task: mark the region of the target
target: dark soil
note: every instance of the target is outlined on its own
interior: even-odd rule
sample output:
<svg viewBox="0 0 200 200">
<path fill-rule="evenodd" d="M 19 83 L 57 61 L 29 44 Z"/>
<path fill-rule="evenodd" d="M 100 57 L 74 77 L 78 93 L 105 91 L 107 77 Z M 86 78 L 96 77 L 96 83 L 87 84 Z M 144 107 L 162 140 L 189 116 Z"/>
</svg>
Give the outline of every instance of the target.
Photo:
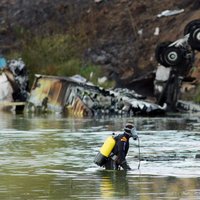
<svg viewBox="0 0 200 200">
<path fill-rule="evenodd" d="M 131 80 L 152 70 L 156 69 L 157 63 L 154 57 L 155 48 L 158 43 L 164 41 L 173 41 L 183 36 L 183 31 L 186 24 L 190 21 L 194 19 L 200 18 L 200 4 L 199 0 L 131 0 L 103 0 L 98 3 L 93 0 L 5 0 L 1 0 L 0 9 L 0 42 L 2 54 L 14 48 L 20 48 L 17 32 L 22 29 L 28 30 L 35 34 L 45 35 L 54 34 L 61 31 L 67 33 L 72 32 L 87 38 L 87 46 L 82 53 L 83 58 L 96 64 L 101 65 L 108 77 L 116 79 L 121 84 L 128 85 Z M 157 15 L 166 10 L 184 9 L 183 13 L 171 16 L 158 18 Z M 195 65 L 198 66 L 200 57 L 197 52 Z M 153 35 L 157 26 L 159 29 L 159 35 Z"/>
</svg>

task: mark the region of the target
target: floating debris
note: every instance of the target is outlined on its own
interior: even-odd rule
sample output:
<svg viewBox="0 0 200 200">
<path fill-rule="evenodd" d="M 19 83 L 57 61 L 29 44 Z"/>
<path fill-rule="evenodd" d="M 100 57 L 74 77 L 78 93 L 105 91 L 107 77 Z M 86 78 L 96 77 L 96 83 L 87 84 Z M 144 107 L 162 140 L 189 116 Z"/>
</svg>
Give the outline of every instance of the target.
<svg viewBox="0 0 200 200">
<path fill-rule="evenodd" d="M 155 162 L 166 161 L 177 161 L 184 160 L 187 158 L 184 156 L 179 156 L 179 157 L 175 155 L 171 156 L 163 156 L 149 157 L 144 157 L 139 160 L 144 161 Z"/>
</svg>

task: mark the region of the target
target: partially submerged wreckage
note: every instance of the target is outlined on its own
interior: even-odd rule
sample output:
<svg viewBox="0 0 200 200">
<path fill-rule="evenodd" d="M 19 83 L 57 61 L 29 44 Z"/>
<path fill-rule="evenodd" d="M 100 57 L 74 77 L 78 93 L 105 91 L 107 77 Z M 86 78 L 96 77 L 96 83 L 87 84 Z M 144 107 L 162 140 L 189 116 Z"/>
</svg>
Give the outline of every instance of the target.
<svg viewBox="0 0 200 200">
<path fill-rule="evenodd" d="M 162 113 L 165 109 L 165 108 L 153 103 L 143 101 L 141 96 L 132 91 L 125 89 L 106 90 L 98 87 L 90 83 L 87 83 L 87 80 L 79 76 L 75 76 L 67 78 L 65 77 L 45 76 L 41 75 L 36 75 L 36 76 L 26 108 L 28 110 L 41 111 L 45 111 L 50 110 L 58 112 L 65 112 L 70 113 L 77 116 L 110 115 L 119 115 L 130 114 L 134 115 L 141 114 L 153 114 Z"/>
<path fill-rule="evenodd" d="M 23 110 L 25 103 L 25 102 L 28 98 L 29 93 L 28 92 L 28 87 L 29 81 L 28 76 L 25 65 L 22 59 L 14 60 L 7 62 L 5 60 L 2 56 L 0 59 L 0 68 L 1 72 L 0 79 L 0 110 L 5 110 L 3 111 L 12 110 L 19 111 Z"/>
<path fill-rule="evenodd" d="M 22 60 L 11 60 L 6 67 L 4 67 L 0 76 L 0 107 L 4 108 L 12 106 L 23 108 L 23 111 L 30 112 L 54 112 L 65 113 L 80 116 L 119 115 L 157 115 L 164 114 L 167 110 L 176 111 L 179 104 L 185 110 L 191 110 L 200 111 L 199 105 L 195 107 L 178 100 L 182 82 L 193 65 L 195 54 L 195 50 L 200 50 L 200 20 L 194 20 L 187 25 L 184 32 L 185 37 L 174 42 L 164 42 L 158 45 L 156 49 L 156 59 L 160 64 L 156 71 L 151 73 L 153 93 L 153 97 L 151 101 L 146 97 L 141 94 L 137 93 L 133 90 L 118 88 L 111 90 L 106 90 L 92 84 L 82 77 L 77 75 L 72 77 L 62 77 L 42 75 L 35 75 L 35 78 L 30 94 L 28 90 L 28 77 L 25 66 Z M 135 79 L 132 83 L 137 86 L 138 79 Z M 143 82 L 146 77 L 139 79 Z M 8 102 L 15 102 L 9 104 Z"/>
</svg>

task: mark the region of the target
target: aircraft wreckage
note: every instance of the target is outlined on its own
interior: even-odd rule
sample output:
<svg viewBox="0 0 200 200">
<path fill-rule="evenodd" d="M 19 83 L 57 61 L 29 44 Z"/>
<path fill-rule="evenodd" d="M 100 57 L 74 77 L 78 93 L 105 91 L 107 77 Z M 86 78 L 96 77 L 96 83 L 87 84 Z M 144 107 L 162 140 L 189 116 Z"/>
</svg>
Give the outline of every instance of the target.
<svg viewBox="0 0 200 200">
<path fill-rule="evenodd" d="M 5 60 L 3 57 L 0 57 L 0 110 L 3 111 L 20 111 L 24 110 L 25 102 L 28 98 L 29 93 L 28 90 L 28 84 L 29 80 L 25 64 L 22 60 L 23 59 L 14 60 L 14 59 L 7 62 Z"/>
<path fill-rule="evenodd" d="M 27 103 L 26 110 L 39 112 L 47 111 L 64 112 L 78 116 L 111 115 L 122 115 L 159 114 L 164 113 L 166 107 L 162 107 L 156 104 L 145 101 L 143 101 L 141 96 L 132 91 L 125 89 L 106 90 L 87 82 L 83 77 L 78 76 L 68 77 L 70 78 L 64 77 L 47 76 L 41 75 L 36 75 L 34 83 L 31 92 L 30 96 Z"/>
<path fill-rule="evenodd" d="M 184 102 L 179 100 L 180 90 L 183 82 L 193 65 L 195 55 L 195 51 L 200 51 L 200 20 L 194 20 L 186 25 L 184 32 L 184 37 L 174 42 L 164 42 L 158 45 L 155 52 L 155 56 L 159 64 L 160 64 L 156 70 L 148 74 L 133 80 L 133 90 L 119 88 L 107 90 L 94 85 L 82 77 L 78 75 L 70 77 L 63 77 L 43 75 L 35 75 L 35 79 L 30 92 L 28 90 L 28 78 L 25 66 L 22 60 L 12 60 L 5 68 L 1 69 L 0 82 L 0 107 L 23 107 L 23 111 L 28 112 L 35 112 L 39 113 L 46 112 L 58 112 L 81 117 L 88 116 L 117 115 L 135 116 L 136 115 L 160 115 L 166 113 L 166 111 L 175 111 L 179 110 L 188 111 L 200 111 L 200 106 L 196 104 Z M 151 88 L 153 96 L 149 98 L 143 95 L 149 94 L 149 88 Z M 151 79 L 151 84 L 148 83 Z"/>
<path fill-rule="evenodd" d="M 143 96 L 137 94 L 133 91 L 125 89 L 106 90 L 90 83 L 85 79 L 78 75 L 71 77 L 63 77 L 43 75 L 35 75 L 35 78 L 30 94 L 28 90 L 28 77 L 24 62 L 21 59 L 17 60 L 12 60 L 1 70 L 0 81 L 0 109 L 6 111 L 12 110 L 23 112 L 34 112 L 38 113 L 47 112 L 54 112 L 65 113 L 77 116 L 112 115 L 131 115 L 160 114 L 165 112 L 165 106 L 160 106 L 151 102 L 145 101 L 143 100 Z"/>
</svg>

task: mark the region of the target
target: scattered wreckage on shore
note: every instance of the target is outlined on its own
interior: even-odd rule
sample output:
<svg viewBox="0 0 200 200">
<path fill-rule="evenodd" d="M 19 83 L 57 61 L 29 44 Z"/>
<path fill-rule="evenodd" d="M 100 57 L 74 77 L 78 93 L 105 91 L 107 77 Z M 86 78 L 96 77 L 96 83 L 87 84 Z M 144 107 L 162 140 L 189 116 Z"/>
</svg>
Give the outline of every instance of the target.
<svg viewBox="0 0 200 200">
<path fill-rule="evenodd" d="M 15 60 L 11 60 L 7 62 L 5 62 L 3 57 L 1 57 L 0 60 L 0 107 L 0 111 L 21 111 L 23 110 L 29 95 L 28 88 L 29 80 L 25 64 L 22 60 L 22 59 Z"/>
<path fill-rule="evenodd" d="M 28 74 L 24 63 L 21 59 L 8 61 L 7 66 L 2 67 L 0 78 L 0 110 L 4 111 L 27 112 L 41 113 L 54 112 L 63 113 L 82 117 L 85 116 L 119 115 L 150 115 L 163 114 L 166 108 L 158 105 L 152 102 L 144 101 L 144 97 L 135 93 L 136 92 L 126 89 L 106 90 L 94 85 L 86 80 L 86 79 L 78 75 L 71 77 L 63 77 L 43 75 L 36 75 L 30 92 L 28 88 Z"/>
<path fill-rule="evenodd" d="M 186 25 L 184 32 L 184 38 L 178 40 L 174 42 L 164 42 L 158 45 L 155 52 L 155 57 L 160 64 L 156 70 L 143 77 L 132 80 L 132 90 L 121 88 L 107 90 L 94 85 L 82 77 L 78 75 L 71 77 L 63 77 L 43 75 L 35 75 L 35 79 L 30 92 L 28 89 L 28 77 L 25 65 L 22 60 L 12 60 L 2 70 L 0 77 L 0 108 L 4 110 L 14 106 L 16 110 L 20 110 L 24 112 L 34 112 L 38 113 L 49 112 L 58 112 L 81 117 L 88 116 L 117 115 L 133 116 L 138 115 L 162 115 L 169 111 L 171 112 L 179 110 L 188 111 L 200 111 L 200 106 L 197 104 L 189 103 L 179 100 L 180 91 L 183 81 L 192 67 L 195 56 L 195 51 L 200 51 L 200 20 L 195 20 Z M 151 98 L 145 96 L 149 93 L 149 88 L 153 88 Z M 147 81 L 150 78 L 151 82 Z M 147 82 L 147 85 L 143 84 Z"/>
</svg>

